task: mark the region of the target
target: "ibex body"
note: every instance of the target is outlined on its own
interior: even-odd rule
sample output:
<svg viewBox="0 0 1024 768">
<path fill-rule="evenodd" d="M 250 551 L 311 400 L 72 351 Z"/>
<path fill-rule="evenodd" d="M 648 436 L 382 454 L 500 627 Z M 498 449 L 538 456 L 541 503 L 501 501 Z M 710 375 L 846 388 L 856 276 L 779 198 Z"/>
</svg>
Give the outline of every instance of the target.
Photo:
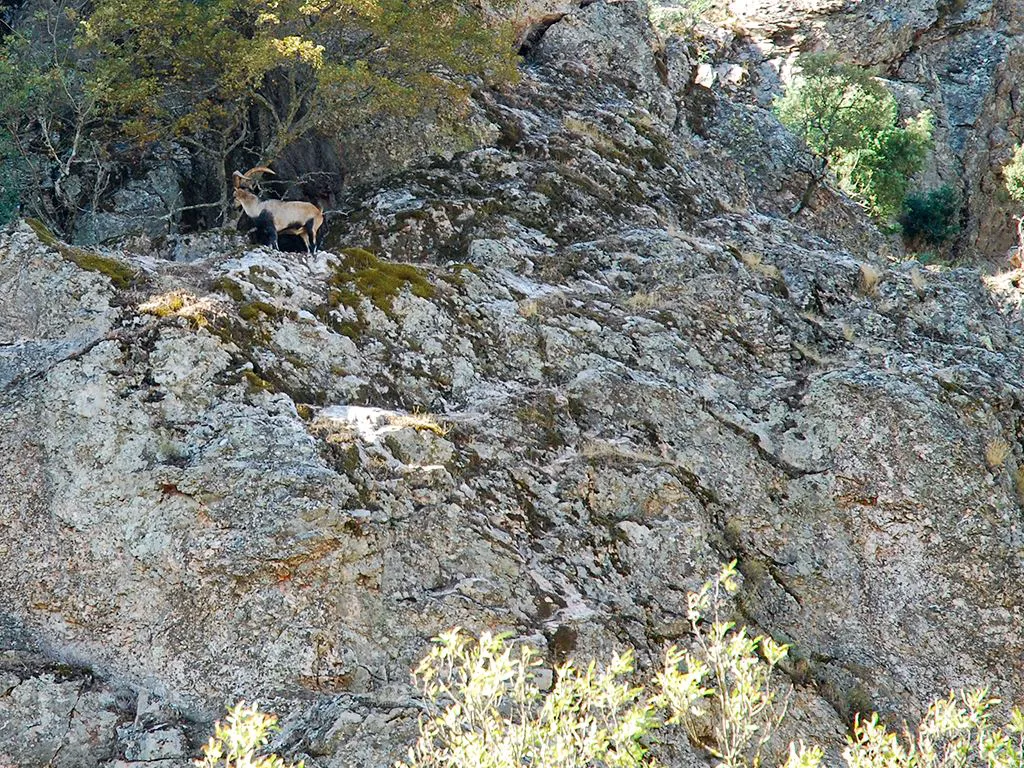
<svg viewBox="0 0 1024 768">
<path fill-rule="evenodd" d="M 243 187 L 242 182 L 250 181 L 250 175 L 257 171 L 273 173 L 269 168 L 257 167 L 243 173 L 236 171 L 234 175 L 234 198 L 246 214 L 272 237 L 272 245 L 279 250 L 278 235 L 282 233 L 297 235 L 302 239 L 310 256 L 316 253 L 324 221 L 324 215 L 321 209 L 314 204 L 302 201 L 261 200 L 249 190 Z"/>
</svg>

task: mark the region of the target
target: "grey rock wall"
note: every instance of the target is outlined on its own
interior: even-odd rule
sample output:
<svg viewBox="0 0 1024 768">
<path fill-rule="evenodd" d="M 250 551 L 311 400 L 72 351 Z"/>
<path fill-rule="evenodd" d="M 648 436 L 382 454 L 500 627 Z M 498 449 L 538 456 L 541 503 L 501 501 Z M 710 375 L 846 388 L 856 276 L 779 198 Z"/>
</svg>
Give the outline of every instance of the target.
<svg viewBox="0 0 1024 768">
<path fill-rule="evenodd" d="M 799 222 L 785 217 L 802 184 L 781 157 L 795 149 L 765 110 L 692 85 L 686 51 L 654 47 L 644 17 L 622 4 L 594 3 L 551 26 L 538 42 L 519 89 L 480 101 L 499 138 L 495 146 L 419 165 L 370 191 L 316 259 L 255 249 L 218 234 L 193 239 L 187 264 L 139 250 L 105 251 L 92 261 L 22 224 L 0 237 L 0 699 L 0 756 L 16 766 L 186 764 L 227 704 L 254 697 L 284 717 L 274 747 L 313 766 L 386 766 L 405 752 L 420 709 L 407 674 L 435 634 L 454 625 L 506 631 L 541 648 L 548 664 L 635 647 L 642 675 L 657 667 L 665 643 L 685 641 L 686 594 L 735 557 L 744 577 L 737 618 L 795 646 L 790 734 L 835 744 L 858 708 L 910 716 L 947 688 L 987 683 L 1008 699 L 1020 686 L 1022 443 L 1020 290 L 1012 274 L 998 281 L 971 270 L 926 270 L 902 257 L 844 198 L 827 189 Z M 669 766 L 700 764 L 684 743 L 664 755 Z M 109 277 L 118 262 L 136 271 L 131 286 L 117 288 Z"/>
</svg>

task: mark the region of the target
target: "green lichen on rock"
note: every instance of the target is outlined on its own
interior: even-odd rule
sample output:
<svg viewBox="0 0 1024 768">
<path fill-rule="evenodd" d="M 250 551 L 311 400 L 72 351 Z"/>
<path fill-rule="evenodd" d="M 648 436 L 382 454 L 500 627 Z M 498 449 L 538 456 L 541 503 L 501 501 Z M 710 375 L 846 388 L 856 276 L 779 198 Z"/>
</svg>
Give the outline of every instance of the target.
<svg viewBox="0 0 1024 768">
<path fill-rule="evenodd" d="M 63 254 L 82 269 L 102 274 L 109 278 L 114 287 L 123 290 L 128 288 L 138 279 L 139 275 L 136 271 L 116 260 L 74 248 L 70 248 Z"/>
<path fill-rule="evenodd" d="M 394 298 L 407 288 L 411 294 L 428 300 L 435 295 L 435 286 L 429 282 L 422 270 L 413 265 L 389 262 L 380 259 L 368 250 L 361 248 L 347 248 L 342 251 L 342 260 L 335 268 L 327 282 L 329 287 L 326 304 L 317 309 L 317 317 L 336 332 L 353 339 L 359 338 L 367 326 L 364 300 L 391 317 L 394 312 Z M 345 307 L 356 315 L 354 319 L 340 319 L 335 311 L 340 307 Z"/>
<path fill-rule="evenodd" d="M 241 318 L 248 322 L 258 321 L 263 317 L 276 320 L 280 318 L 287 313 L 280 308 L 267 302 L 257 300 L 244 303 L 239 306 L 238 313 Z"/>
<path fill-rule="evenodd" d="M 341 322 L 339 323 L 334 323 L 332 327 L 338 332 L 353 340 L 357 339 L 365 328 L 365 324 L 358 322 Z"/>
<path fill-rule="evenodd" d="M 108 278 L 114 287 L 120 290 L 124 290 L 132 286 L 139 278 L 139 273 L 117 260 L 62 243 L 41 221 L 27 217 L 26 222 L 35 233 L 40 242 L 59 251 L 63 257 L 74 263 L 81 269 L 102 274 Z"/>
<path fill-rule="evenodd" d="M 275 270 L 265 266 L 255 265 L 248 269 L 247 279 L 252 285 L 269 294 L 276 294 L 279 290 L 281 275 Z"/>
<path fill-rule="evenodd" d="M 244 383 L 250 393 L 266 391 L 288 395 L 292 399 L 301 418 L 306 419 L 312 415 L 312 405 L 322 406 L 326 399 L 326 391 L 308 384 L 301 373 L 310 365 L 298 355 L 282 349 L 275 342 L 274 335 L 282 319 L 298 320 L 298 312 L 263 301 L 254 301 L 241 304 L 237 313 L 221 312 L 211 317 L 206 330 L 221 341 L 239 364 L 248 363 L 251 367 L 227 383 Z"/>
<path fill-rule="evenodd" d="M 60 242 L 50 229 L 39 220 L 34 218 L 26 218 L 25 222 L 34 232 L 39 240 L 45 245 L 56 248 L 60 246 Z"/>
<path fill-rule="evenodd" d="M 252 371 L 244 371 L 243 376 L 248 385 L 250 392 L 275 391 L 273 384 Z"/>
<path fill-rule="evenodd" d="M 219 277 L 210 284 L 210 290 L 223 293 L 236 302 L 242 302 L 246 296 L 240 284 L 230 278 L 225 276 Z"/>
<path fill-rule="evenodd" d="M 343 258 L 328 281 L 330 287 L 329 302 L 335 306 L 342 305 L 358 310 L 363 297 L 390 316 L 393 312 L 394 299 L 406 286 L 414 296 L 427 299 L 434 297 L 435 288 L 426 278 L 423 271 L 412 265 L 383 261 L 364 248 L 347 248 L 342 252 Z"/>
<path fill-rule="evenodd" d="M 463 288 L 465 284 L 464 272 L 469 272 L 474 275 L 478 275 L 482 272 L 479 267 L 470 263 L 463 262 L 450 265 L 450 272 L 443 278 L 448 282 L 458 288 Z"/>
<path fill-rule="evenodd" d="M 249 357 L 255 347 L 268 347 L 272 340 L 272 333 L 263 323 L 248 321 L 240 316 L 233 316 L 227 313 L 222 313 L 214 318 L 208 330 L 226 344 L 232 344 Z"/>
</svg>

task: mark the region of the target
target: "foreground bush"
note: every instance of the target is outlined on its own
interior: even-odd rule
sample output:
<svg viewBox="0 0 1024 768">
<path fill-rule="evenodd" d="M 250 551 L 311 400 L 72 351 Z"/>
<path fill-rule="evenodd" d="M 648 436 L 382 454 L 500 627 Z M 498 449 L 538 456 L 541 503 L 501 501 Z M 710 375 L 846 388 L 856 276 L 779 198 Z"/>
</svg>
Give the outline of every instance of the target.
<svg viewBox="0 0 1024 768">
<path fill-rule="evenodd" d="M 624 680 L 633 670 L 631 654 L 616 655 L 602 671 L 593 662 L 581 669 L 569 663 L 561 667 L 550 691 L 543 693 L 535 676 L 541 661 L 537 652 L 524 645 L 514 649 L 500 638 L 485 634 L 478 642 L 456 629 L 438 638 L 436 645 L 416 670 L 415 678 L 430 707 L 430 715 L 421 722 L 420 737 L 404 768 L 434 768 L 464 766 L 491 768 L 538 765 L 554 768 L 600 763 L 613 768 L 632 768 L 643 764 L 648 751 L 642 739 L 655 725 L 652 705 L 641 698 L 642 691 Z"/>
<path fill-rule="evenodd" d="M 412 676 L 426 704 L 418 739 L 398 768 L 655 768 L 651 751 L 659 741 L 673 737 L 672 726 L 680 726 L 691 746 L 722 768 L 760 768 L 767 743 L 777 739 L 791 688 L 776 671 L 788 648 L 722 620 L 726 596 L 736 589 L 735 563 L 689 598 L 688 618 L 694 641 L 691 649 L 668 648 L 662 669 L 648 688 L 631 685 L 634 668 L 630 651 L 615 655 L 606 666 L 567 664 L 547 673 L 536 650 L 487 633 L 477 640 L 457 628 L 440 636 Z M 995 725 L 993 715 L 1000 701 L 983 690 L 936 700 L 916 728 L 890 732 L 875 715 L 856 717 L 842 757 L 849 768 L 1024 768 L 1024 713 L 1012 708 L 1005 725 Z M 198 768 L 220 768 L 228 765 L 285 768 L 279 757 L 254 758 L 273 720 L 241 705 L 229 713 L 228 726 L 219 726 Z M 824 752 L 820 747 L 791 744 L 781 768 L 819 768 Z"/>
<path fill-rule="evenodd" d="M 1010 160 L 1003 168 L 1005 188 L 1011 199 L 1018 203 L 1024 203 L 1024 145 L 1017 145 Z M 1018 249 L 1017 259 L 1020 264 L 1024 266 L 1024 215 L 1017 217 Z"/>
<path fill-rule="evenodd" d="M 1024 715 L 1017 707 L 1010 710 L 1008 723 L 999 727 L 992 722 L 993 710 L 1002 702 L 990 696 L 985 689 L 967 693 L 953 694 L 932 704 L 916 729 L 899 734 L 888 731 L 879 721 L 877 714 L 856 722 L 842 756 L 849 768 L 958 768 L 962 766 L 984 766 L 988 768 L 1020 768 L 1024 763 Z"/>
<path fill-rule="evenodd" d="M 203 749 L 203 757 L 195 762 L 196 768 L 303 768 L 303 761 L 296 764 L 286 763 L 280 756 L 258 754 L 266 745 L 272 732 L 276 728 L 277 717 L 261 712 L 255 704 L 248 707 L 245 703 L 240 703 L 229 710 L 224 721 L 216 723 L 214 733 Z"/>
<path fill-rule="evenodd" d="M 692 744 L 729 768 L 759 765 L 762 749 L 781 719 L 786 697 L 773 685 L 772 670 L 786 656 L 786 648 L 765 637 L 754 637 L 721 618 L 725 596 L 735 589 L 735 563 L 689 598 L 689 621 L 697 642 L 693 651 L 670 647 L 652 691 L 633 686 L 627 681 L 634 670 L 630 651 L 616 656 L 602 669 L 592 662 L 582 669 L 570 662 L 554 670 L 549 691 L 541 688 L 541 660 L 537 652 L 525 645 L 512 646 L 503 638 L 485 634 L 477 641 L 457 628 L 441 636 L 413 674 L 428 706 L 428 715 L 420 721 L 420 738 L 399 768 L 521 768 L 527 766 L 566 768 L 601 765 L 611 768 L 633 768 L 651 763 L 649 752 L 655 729 L 680 723 Z M 816 765 L 818 751 L 793 748 L 789 768 Z"/>
</svg>

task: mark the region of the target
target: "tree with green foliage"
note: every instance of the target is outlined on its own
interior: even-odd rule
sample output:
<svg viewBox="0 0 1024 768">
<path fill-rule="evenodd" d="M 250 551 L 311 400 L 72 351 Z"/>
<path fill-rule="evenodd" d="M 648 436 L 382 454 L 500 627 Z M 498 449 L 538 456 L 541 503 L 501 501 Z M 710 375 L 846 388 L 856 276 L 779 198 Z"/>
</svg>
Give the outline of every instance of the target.
<svg viewBox="0 0 1024 768">
<path fill-rule="evenodd" d="M 510 28 L 486 22 L 481 13 L 460 0 L 208 0 L 199 4 L 191 0 L 98 0 L 83 25 L 78 44 L 92 62 L 88 88 L 108 116 L 139 141 L 176 140 L 205 157 L 216 171 L 221 206 L 227 206 L 229 169 L 224 165 L 237 149 L 245 149 L 261 166 L 273 162 L 285 149 L 312 131 L 327 131 L 344 122 L 365 120 L 382 112 L 408 115 L 428 109 L 450 118 L 460 113 L 473 80 L 506 81 L 516 76 Z"/>
<path fill-rule="evenodd" d="M 58 227 L 84 204 L 104 191 L 109 180 L 98 130 L 100 125 L 96 102 L 85 92 L 83 74 L 77 65 L 73 42 L 85 0 L 54 0 L 41 5 L 0 42 L 0 175 L 3 186 L 3 212 L 12 213 L 20 201 L 26 204 L 27 212 Z M 23 199 L 23 191 L 32 190 L 33 195 Z"/>
<path fill-rule="evenodd" d="M 781 122 L 804 140 L 816 156 L 810 171 L 810 181 L 793 215 L 800 213 L 809 203 L 814 193 L 832 169 L 845 191 L 864 205 L 877 220 L 886 220 L 899 212 L 911 177 L 919 170 L 931 145 L 932 116 L 927 110 L 899 126 L 896 100 L 871 71 L 842 61 L 835 53 L 802 55 L 798 60 L 800 73 L 775 102 L 775 111 Z"/>
<path fill-rule="evenodd" d="M 929 191 L 912 193 L 906 197 L 900 221 L 904 236 L 911 244 L 923 243 L 929 246 L 941 245 L 960 231 L 958 216 L 960 205 L 960 197 L 951 185 L 947 184 Z"/>
<path fill-rule="evenodd" d="M 713 11 L 718 11 L 718 5 L 715 0 L 678 0 L 670 4 L 655 3 L 651 5 L 649 12 L 651 21 L 656 30 L 665 35 L 672 35 L 684 37 L 690 37 L 699 23 L 706 21 Z"/>
<path fill-rule="evenodd" d="M 0 225 L 5 224 L 15 218 L 18 212 L 24 185 L 19 156 L 10 138 L 10 134 L 0 132 Z"/>
<path fill-rule="evenodd" d="M 1018 203 L 1024 203 L 1024 143 L 1015 146 L 1011 159 L 1003 168 L 1003 172 L 1005 187 L 1011 199 Z M 1020 264 L 1024 266 L 1024 214 L 1017 218 L 1018 250 L 1017 259 Z"/>
<path fill-rule="evenodd" d="M 930 148 L 933 128 L 932 115 L 927 110 L 905 121 L 903 127 L 896 126 L 895 103 L 893 102 L 893 124 L 874 134 L 863 135 L 861 147 L 841 153 L 836 163 L 836 170 L 841 186 L 862 203 L 878 221 L 890 220 L 900 212 L 907 193 L 911 177 L 920 169 Z"/>
<path fill-rule="evenodd" d="M 85 158 L 103 170 L 128 151 L 184 146 L 213 177 L 209 187 L 217 197 L 204 203 L 225 212 L 230 204 L 229 178 L 237 163 L 269 164 L 305 137 L 316 134 L 330 138 L 340 126 L 386 114 L 408 116 L 427 114 L 454 125 L 465 112 L 472 87 L 507 82 L 517 77 L 512 28 L 489 20 L 471 0 L 95 0 L 50 0 L 45 19 L 24 19 L 0 45 L 0 128 L 23 160 L 34 165 L 34 188 L 54 178 L 54 204 L 72 217 L 91 201 L 77 188 L 64 187 L 63 181 L 81 174 Z M 51 209 L 34 212 L 59 229 L 67 229 Z"/>
</svg>

